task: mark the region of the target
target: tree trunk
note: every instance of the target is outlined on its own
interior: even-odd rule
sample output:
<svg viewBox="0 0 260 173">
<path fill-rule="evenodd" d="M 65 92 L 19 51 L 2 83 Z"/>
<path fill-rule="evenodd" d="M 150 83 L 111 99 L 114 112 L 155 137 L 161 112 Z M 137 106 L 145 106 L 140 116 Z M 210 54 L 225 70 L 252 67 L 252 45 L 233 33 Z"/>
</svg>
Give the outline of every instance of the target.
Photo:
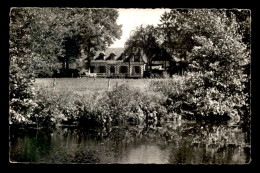
<svg viewBox="0 0 260 173">
<path fill-rule="evenodd" d="M 90 68 L 91 62 L 91 58 L 89 57 L 86 64 L 86 69 L 90 74 Z"/>
<path fill-rule="evenodd" d="M 66 64 L 65 59 L 63 59 L 62 64 L 62 68 L 64 72 L 66 68 L 66 66 L 65 68 Z"/>
<path fill-rule="evenodd" d="M 86 55 L 87 53 L 87 60 L 86 67 L 85 67 L 89 74 L 90 70 L 91 61 L 90 52 L 90 46 L 87 50 Z"/>
<path fill-rule="evenodd" d="M 66 57 L 66 68 L 65 66 L 66 70 L 69 70 L 69 57 Z"/>
</svg>

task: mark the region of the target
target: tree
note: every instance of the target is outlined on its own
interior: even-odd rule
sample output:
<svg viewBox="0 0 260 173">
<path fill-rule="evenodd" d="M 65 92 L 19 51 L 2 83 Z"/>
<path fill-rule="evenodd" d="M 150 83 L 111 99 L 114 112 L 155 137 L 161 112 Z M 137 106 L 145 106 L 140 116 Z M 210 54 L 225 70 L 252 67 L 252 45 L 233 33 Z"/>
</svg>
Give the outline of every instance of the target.
<svg viewBox="0 0 260 173">
<path fill-rule="evenodd" d="M 28 73 L 38 72 L 43 76 L 50 76 L 61 67 L 60 60 L 65 65 L 67 70 L 70 62 L 75 62 L 75 58 L 81 57 L 81 51 L 83 49 L 89 60 L 97 50 L 103 50 L 112 44 L 115 39 L 120 38 L 121 34 L 121 26 L 116 24 L 116 20 L 118 16 L 118 12 L 113 9 L 99 9 L 59 8 L 15 8 L 11 10 L 12 20 L 18 20 L 18 18 L 22 19 L 25 17 L 31 20 L 21 32 L 26 32 L 28 38 L 22 41 L 30 46 L 31 56 L 31 62 Z M 24 16 L 24 11 L 29 15 Z M 19 44 L 14 46 L 21 48 Z M 15 39 L 14 35 L 13 39 Z"/>
<path fill-rule="evenodd" d="M 89 69 L 91 60 L 91 58 L 95 55 L 96 51 L 101 50 L 105 51 L 104 50 L 112 44 L 115 40 L 120 38 L 122 34 L 122 30 L 121 29 L 122 25 L 117 25 L 116 21 L 119 15 L 117 10 L 113 9 L 86 9 L 86 10 L 79 11 L 83 13 L 83 14 L 80 25 L 79 33 L 81 42 L 82 48 L 84 51 L 84 53 L 87 57 L 87 64 L 86 68 Z M 89 16 L 88 16 L 84 14 L 89 13 Z M 91 21 L 89 22 L 84 22 L 86 21 Z"/>
<path fill-rule="evenodd" d="M 10 38 L 9 42 L 10 46 L 9 53 L 10 55 L 9 60 L 10 64 L 9 73 L 9 114 L 10 112 L 9 121 L 12 124 L 21 123 L 21 124 L 25 123 L 29 123 L 29 118 L 33 112 L 32 110 L 35 105 L 31 98 L 33 97 L 34 93 L 32 86 L 32 75 L 26 73 L 29 69 L 31 51 L 28 43 L 29 37 L 29 26 L 32 20 L 33 20 L 30 16 L 30 12 L 26 10 L 20 11 L 13 8 L 10 17 Z"/>
<path fill-rule="evenodd" d="M 151 61 L 156 57 L 157 58 L 162 58 L 166 56 L 164 51 L 163 50 L 160 46 L 158 42 L 158 38 L 157 37 L 158 33 L 157 28 L 151 25 L 143 26 L 142 25 L 131 32 L 133 33 L 131 34 L 129 39 L 126 41 L 125 46 L 125 52 L 130 55 L 134 53 L 139 54 L 146 55 L 148 62 L 149 65 L 151 65 Z"/>
<path fill-rule="evenodd" d="M 237 18 L 239 11 L 235 11 L 236 15 L 230 10 L 228 16 L 226 10 L 172 10 L 172 11 L 163 15 L 161 19 L 163 24 L 160 27 L 162 31 L 162 36 L 166 39 L 162 44 L 170 53 L 174 54 L 182 52 L 183 57 L 187 62 L 189 64 L 188 69 L 194 72 L 195 71 L 202 73 L 203 85 L 203 90 L 197 89 L 202 96 L 199 102 L 207 106 L 200 106 L 196 103 L 201 113 L 209 111 L 220 115 L 227 114 L 231 117 L 238 115 L 242 115 L 246 112 L 241 111 L 245 106 L 248 112 L 248 94 L 245 90 L 245 85 L 248 81 L 249 77 L 246 68 L 250 63 L 250 52 L 247 45 L 245 44 L 249 38 L 243 39 L 243 37 L 248 37 L 241 30 L 241 23 L 237 22 Z M 246 27 L 251 24 L 245 23 Z M 244 20 L 248 22 L 250 20 Z"/>
</svg>

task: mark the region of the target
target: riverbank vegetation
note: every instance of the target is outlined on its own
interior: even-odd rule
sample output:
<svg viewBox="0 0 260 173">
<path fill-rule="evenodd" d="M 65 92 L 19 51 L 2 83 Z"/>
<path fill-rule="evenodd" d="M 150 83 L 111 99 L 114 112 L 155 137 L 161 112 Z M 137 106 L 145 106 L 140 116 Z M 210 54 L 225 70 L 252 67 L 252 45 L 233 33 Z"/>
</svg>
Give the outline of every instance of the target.
<svg viewBox="0 0 260 173">
<path fill-rule="evenodd" d="M 183 76 L 175 76 L 170 79 L 143 79 L 135 80 L 136 87 L 127 84 L 131 83 L 131 78 L 128 83 L 126 79 L 115 79 L 119 86 L 114 85 L 113 79 L 96 79 L 98 83 L 107 83 L 108 80 L 111 80 L 111 89 L 106 86 L 99 86 L 99 91 L 94 91 L 90 92 L 85 90 L 75 92 L 76 88 L 80 90 L 77 85 L 69 89 L 62 89 L 63 83 L 58 84 L 60 79 L 56 79 L 57 85 L 55 91 L 50 79 L 48 84 L 45 79 L 37 79 L 34 85 L 35 90 L 34 97 L 26 100 L 27 112 L 31 112 L 23 119 L 17 119 L 11 123 L 15 124 L 23 125 L 32 125 L 39 128 L 48 128 L 60 125 L 71 125 L 86 128 L 98 128 L 103 127 L 109 129 L 112 127 L 141 126 L 152 124 L 155 126 L 163 126 L 165 123 L 178 121 L 182 119 L 191 120 L 199 120 L 222 121 L 231 119 L 234 122 L 238 123 L 242 117 L 247 115 L 246 107 L 239 107 L 240 99 L 226 97 L 218 93 L 223 97 L 217 101 L 212 101 L 216 96 L 217 91 L 203 88 L 201 77 L 197 74 L 187 74 Z M 82 81 L 81 86 L 90 88 L 92 82 L 95 86 L 93 79 L 78 78 L 77 81 Z M 76 79 L 66 79 L 68 86 L 74 83 Z M 45 80 L 45 85 L 41 84 L 40 80 Z M 144 86 L 142 91 L 138 85 Z M 235 107 L 227 106 L 230 105 L 236 105 Z"/>
</svg>

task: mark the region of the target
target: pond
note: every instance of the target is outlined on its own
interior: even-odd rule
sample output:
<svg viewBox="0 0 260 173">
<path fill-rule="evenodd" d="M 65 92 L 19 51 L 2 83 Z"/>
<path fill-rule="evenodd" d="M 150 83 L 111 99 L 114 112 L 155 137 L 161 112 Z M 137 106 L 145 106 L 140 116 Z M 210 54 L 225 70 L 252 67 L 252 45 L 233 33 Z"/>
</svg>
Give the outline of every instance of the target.
<svg viewBox="0 0 260 173">
<path fill-rule="evenodd" d="M 161 127 L 156 127 L 152 125 L 141 126 L 112 127 L 109 129 L 85 129 L 73 127 L 66 127 L 62 126 L 54 130 L 28 128 L 18 129 L 10 128 L 10 162 L 45 163 L 57 164 L 62 163 L 101 163 L 138 164 L 136 163 L 147 164 L 242 164 L 249 163 L 251 158 L 250 131 L 246 130 L 239 125 L 234 125 L 222 124 L 214 125 L 206 123 L 190 122 L 181 121 L 183 122 L 170 122 Z"/>
</svg>

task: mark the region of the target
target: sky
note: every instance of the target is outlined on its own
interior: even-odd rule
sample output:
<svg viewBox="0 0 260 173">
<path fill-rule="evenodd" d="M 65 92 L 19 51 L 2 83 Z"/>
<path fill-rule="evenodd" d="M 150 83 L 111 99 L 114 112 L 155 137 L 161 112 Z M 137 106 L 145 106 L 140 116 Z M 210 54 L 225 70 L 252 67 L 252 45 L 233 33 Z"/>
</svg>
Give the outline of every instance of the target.
<svg viewBox="0 0 260 173">
<path fill-rule="evenodd" d="M 163 9 L 158 8 L 160 9 L 117 9 L 119 13 L 119 18 L 118 16 L 117 22 L 118 24 L 122 24 L 122 35 L 120 40 L 116 40 L 110 47 L 111 48 L 120 47 L 124 47 L 124 44 L 127 39 L 130 35 L 131 30 L 135 29 L 136 27 L 142 25 L 140 24 L 146 25 L 150 24 L 156 26 L 159 22 L 160 24 L 160 16 L 166 11 L 170 11 L 170 9 Z"/>
</svg>

